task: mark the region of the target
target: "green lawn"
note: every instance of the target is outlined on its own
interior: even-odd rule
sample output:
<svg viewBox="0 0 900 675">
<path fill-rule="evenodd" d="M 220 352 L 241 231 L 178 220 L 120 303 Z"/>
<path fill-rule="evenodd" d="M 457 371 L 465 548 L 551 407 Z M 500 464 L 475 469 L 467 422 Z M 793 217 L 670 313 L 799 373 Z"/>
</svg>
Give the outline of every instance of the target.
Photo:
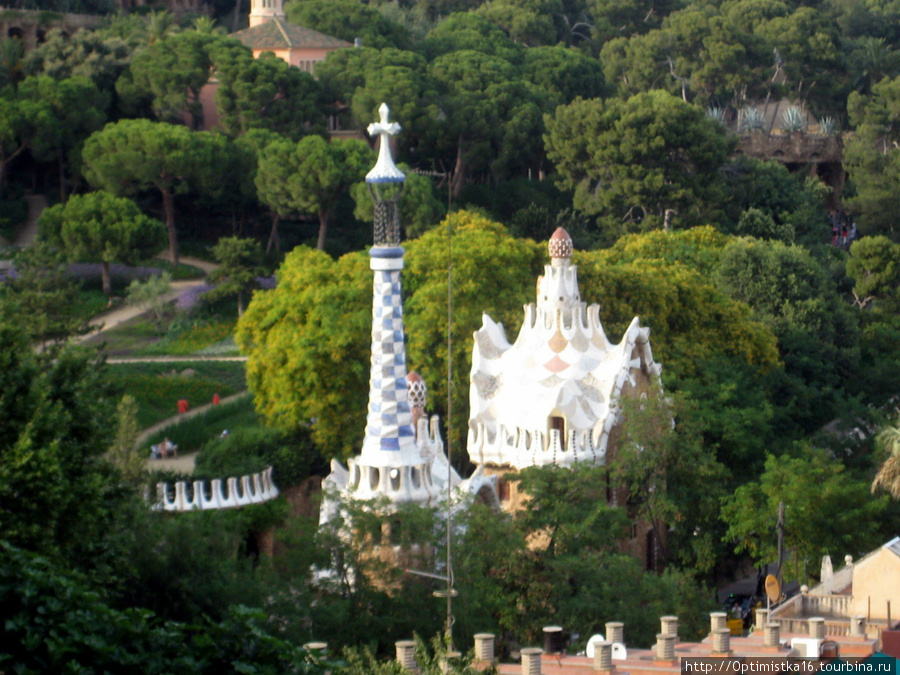
<svg viewBox="0 0 900 675">
<path fill-rule="evenodd" d="M 97 289 L 79 291 L 77 299 L 74 306 L 68 308 L 68 312 L 71 317 L 89 320 L 106 309 L 108 304 L 108 298 L 101 290 Z"/>
<path fill-rule="evenodd" d="M 168 438 L 179 447 L 179 453 L 188 453 L 202 449 L 205 444 L 221 435 L 224 430 L 231 432 L 241 428 L 262 426 L 253 406 L 252 397 L 247 396 L 234 402 L 214 407 L 202 414 L 179 421 L 150 436 L 145 444 L 148 447 Z"/>
<path fill-rule="evenodd" d="M 131 394 L 138 403 L 138 421 L 141 428 L 145 428 L 177 414 L 176 402 L 184 396 L 192 406 L 210 403 L 215 392 L 224 397 L 246 389 L 244 362 L 214 361 L 186 362 L 109 364 L 107 368 L 111 382 L 120 395 Z M 193 370 L 193 374 L 185 373 Z"/>
<path fill-rule="evenodd" d="M 105 353 L 109 356 L 127 357 L 148 356 L 185 356 L 196 355 L 236 356 L 240 354 L 232 339 L 237 318 L 218 314 L 191 320 L 172 311 L 166 318 L 161 330 L 147 316 L 140 316 L 125 322 L 89 340 L 88 344 L 96 345 L 105 344 Z"/>
</svg>

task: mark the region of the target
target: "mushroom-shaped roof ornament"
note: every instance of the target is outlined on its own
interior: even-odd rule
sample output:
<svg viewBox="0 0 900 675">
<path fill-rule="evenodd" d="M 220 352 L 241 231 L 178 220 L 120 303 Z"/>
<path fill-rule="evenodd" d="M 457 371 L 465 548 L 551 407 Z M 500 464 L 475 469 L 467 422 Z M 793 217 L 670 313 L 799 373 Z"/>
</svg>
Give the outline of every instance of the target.
<svg viewBox="0 0 900 675">
<path fill-rule="evenodd" d="M 391 154 L 389 137 L 398 134 L 401 129 L 399 123 L 388 121 L 390 111 L 385 102 L 379 108 L 380 122 L 368 125 L 367 130 L 370 136 L 381 135 L 379 154 L 375 165 L 366 176 L 366 182 L 370 184 L 385 183 L 400 183 L 405 181 L 405 175 L 395 164 Z"/>
<path fill-rule="evenodd" d="M 548 244 L 550 257 L 552 261 L 559 259 L 567 259 L 571 258 L 573 250 L 573 243 L 571 237 L 564 228 L 558 227 L 551 236 Z"/>
</svg>

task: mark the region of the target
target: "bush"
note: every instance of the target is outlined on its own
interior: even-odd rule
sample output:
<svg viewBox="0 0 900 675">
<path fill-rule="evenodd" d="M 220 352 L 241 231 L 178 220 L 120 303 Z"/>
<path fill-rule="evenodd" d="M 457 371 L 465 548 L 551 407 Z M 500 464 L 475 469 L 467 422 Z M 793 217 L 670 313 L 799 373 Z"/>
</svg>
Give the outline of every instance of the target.
<svg viewBox="0 0 900 675">
<path fill-rule="evenodd" d="M 258 472 L 273 465 L 276 484 L 282 487 L 296 485 L 309 476 L 319 455 L 312 442 L 309 431 L 304 429 L 292 437 L 274 429 L 260 426 L 233 430 L 224 438 L 220 437 L 207 442 L 197 460 L 194 476 L 209 477 L 235 476 Z"/>
<path fill-rule="evenodd" d="M 226 340 L 233 335 L 235 323 L 232 319 L 221 320 L 209 319 L 181 319 L 172 323 L 166 335 L 160 342 L 145 350 L 147 352 L 174 355 L 189 355 L 208 348 Z M 231 351 L 238 353 L 237 347 L 232 345 Z"/>
<path fill-rule="evenodd" d="M 138 605 L 121 611 L 112 607 L 80 577 L 41 558 L 13 548 L 4 543 L 0 545 L 0 602 L 3 606 L 5 621 L 0 628 L 0 668 L 4 672 L 43 673 L 84 672 L 163 674 L 182 670 L 200 675 L 230 672 L 321 674 L 334 668 L 320 663 L 305 650 L 274 636 L 269 629 L 272 622 L 265 612 L 227 602 L 209 606 L 205 617 L 200 607 L 186 607 L 188 624 L 165 620 Z M 228 558 L 197 561 L 196 556 L 185 560 L 174 554 L 168 561 L 190 576 L 186 579 L 160 563 L 152 569 L 171 573 L 168 587 L 153 587 L 150 596 L 161 603 L 171 590 L 199 593 L 201 589 L 218 592 L 203 575 L 214 564 L 222 571 L 214 581 L 231 586 L 238 600 L 248 594 L 239 584 L 252 578 L 248 575 L 235 576 L 226 569 Z M 179 536 L 168 537 L 168 542 L 193 543 L 189 531 Z M 190 586 L 192 581 L 200 583 L 200 589 Z M 202 548 L 193 546 L 193 554 Z"/>
<path fill-rule="evenodd" d="M 26 220 L 28 212 L 28 206 L 26 200 L 21 198 L 17 199 L 0 199 L 0 234 L 7 239 L 11 239 L 15 227 Z"/>
</svg>

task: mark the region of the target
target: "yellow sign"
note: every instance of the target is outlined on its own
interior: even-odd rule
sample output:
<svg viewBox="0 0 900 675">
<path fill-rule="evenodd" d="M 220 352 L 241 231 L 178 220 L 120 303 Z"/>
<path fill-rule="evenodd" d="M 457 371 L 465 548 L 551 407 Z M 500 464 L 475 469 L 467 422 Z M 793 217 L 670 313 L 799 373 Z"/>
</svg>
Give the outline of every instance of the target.
<svg viewBox="0 0 900 675">
<path fill-rule="evenodd" d="M 779 601 L 781 594 L 780 584 L 775 576 L 770 574 L 766 577 L 765 584 L 765 588 L 766 594 L 770 602 L 775 603 Z"/>
</svg>

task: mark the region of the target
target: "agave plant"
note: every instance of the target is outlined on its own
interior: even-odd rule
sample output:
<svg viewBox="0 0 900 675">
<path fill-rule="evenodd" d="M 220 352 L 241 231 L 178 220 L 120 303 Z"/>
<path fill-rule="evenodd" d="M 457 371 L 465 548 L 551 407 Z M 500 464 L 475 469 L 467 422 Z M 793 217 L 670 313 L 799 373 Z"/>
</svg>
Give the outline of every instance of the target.
<svg viewBox="0 0 900 675">
<path fill-rule="evenodd" d="M 819 120 L 819 126 L 820 134 L 826 136 L 836 134 L 839 130 L 839 126 L 837 120 L 831 116 L 826 116 Z"/>
<path fill-rule="evenodd" d="M 708 118 L 717 122 L 724 125 L 725 123 L 725 109 L 718 107 L 707 107 L 706 114 Z"/>
<path fill-rule="evenodd" d="M 762 131 L 765 127 L 765 123 L 762 114 L 755 108 L 744 107 L 739 113 L 738 120 L 738 129 L 740 133 L 746 133 L 756 131 Z"/>
<path fill-rule="evenodd" d="M 784 111 L 782 118 L 782 130 L 787 133 L 797 133 L 805 131 L 806 126 L 803 114 L 799 107 L 793 106 Z"/>
</svg>

